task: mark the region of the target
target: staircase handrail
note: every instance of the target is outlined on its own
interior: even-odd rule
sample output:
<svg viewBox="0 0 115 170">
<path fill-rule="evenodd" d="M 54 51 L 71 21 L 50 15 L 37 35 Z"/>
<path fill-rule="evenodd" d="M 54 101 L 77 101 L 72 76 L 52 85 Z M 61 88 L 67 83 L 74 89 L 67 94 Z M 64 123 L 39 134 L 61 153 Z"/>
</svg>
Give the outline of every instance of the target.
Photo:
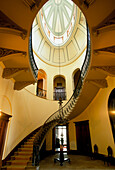
<svg viewBox="0 0 115 170">
<path fill-rule="evenodd" d="M 29 54 L 30 58 L 29 56 L 30 60 L 30 64 L 33 72 L 36 79 L 37 81 L 38 72 L 38 68 L 34 59 L 32 45 L 32 31 L 31 29 L 29 40 Z"/>
</svg>

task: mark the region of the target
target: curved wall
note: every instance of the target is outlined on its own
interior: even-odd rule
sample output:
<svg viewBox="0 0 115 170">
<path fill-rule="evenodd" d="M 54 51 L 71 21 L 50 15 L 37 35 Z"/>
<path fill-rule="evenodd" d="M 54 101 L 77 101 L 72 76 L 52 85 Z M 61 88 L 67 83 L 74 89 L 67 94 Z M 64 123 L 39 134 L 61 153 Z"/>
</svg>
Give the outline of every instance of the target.
<svg viewBox="0 0 115 170">
<path fill-rule="evenodd" d="M 108 87 L 104 89 L 100 89 L 98 93 L 84 112 L 83 112 L 78 116 L 70 121 L 69 122 L 68 128 L 69 130 L 69 140 L 70 150 L 77 150 L 77 146 L 76 131 L 75 122 L 89 120 L 89 124 L 90 134 L 91 139 L 92 151 L 94 151 L 93 148 L 94 145 L 97 144 L 99 153 L 102 154 L 107 155 L 107 147 L 110 146 L 113 150 L 113 155 L 115 158 L 115 145 L 113 136 L 112 131 L 111 125 L 108 113 L 108 101 L 110 94 L 114 87 L 115 82 L 115 78 L 109 77 L 107 77 Z M 46 139 L 46 149 L 48 150 L 52 150 L 52 129 L 47 136 Z"/>
<path fill-rule="evenodd" d="M 70 98 L 73 92 L 73 86 L 74 88 L 73 83 L 74 85 L 73 80 L 72 74 L 73 76 L 73 71 L 77 69 L 77 68 L 81 69 L 85 56 L 86 50 L 85 50 L 81 56 L 73 63 L 69 65 L 64 67 L 60 67 L 60 74 L 65 77 L 66 84 L 67 100 Z M 53 100 L 53 81 L 55 76 L 59 74 L 59 68 L 57 67 L 52 67 L 44 63 L 40 60 L 37 58 L 36 62 L 39 63 L 39 69 L 43 69 L 47 74 L 47 99 Z"/>
<path fill-rule="evenodd" d="M 0 106 L 1 106 L 5 106 L 0 108 L 3 111 L 7 113 L 7 114 L 12 114 L 12 118 L 10 120 L 8 126 L 6 141 L 4 151 L 3 159 L 7 156 L 12 149 L 25 137 L 34 130 L 43 124 L 48 117 L 54 112 L 58 109 L 58 101 L 53 101 L 40 98 L 34 95 L 28 91 L 29 90 L 24 89 L 20 91 L 14 91 L 13 88 L 13 82 L 10 80 L 3 79 L 0 75 L 0 97 L 1 98 L 0 102 Z M 6 102 L 4 105 L 2 104 L 3 102 L 2 100 L 3 96 L 7 96 L 6 97 L 9 101 L 11 105 L 11 108 L 10 108 L 8 104 Z M 0 74 L 1 76 L 2 74 L 2 69 L 0 65 Z M 12 113 L 11 113 L 11 109 L 12 107 Z"/>
<path fill-rule="evenodd" d="M 100 89 L 98 93 L 95 98 L 94 98 L 90 104 L 83 113 L 82 113 L 77 117 L 75 119 L 71 120 L 69 126 L 69 130 L 71 130 L 70 139 L 70 149 L 76 150 L 76 143 L 77 145 L 76 138 L 75 126 L 74 122 L 89 120 L 90 136 L 91 136 L 92 150 L 94 145 L 97 144 L 99 151 L 99 153 L 106 155 L 107 155 L 107 147 L 110 146 L 112 146 L 114 158 L 115 156 L 115 146 L 112 131 L 108 113 L 108 102 L 109 96 L 112 90 L 115 86 L 115 78 L 109 77 L 107 77 L 108 87 L 103 89 Z"/>
</svg>

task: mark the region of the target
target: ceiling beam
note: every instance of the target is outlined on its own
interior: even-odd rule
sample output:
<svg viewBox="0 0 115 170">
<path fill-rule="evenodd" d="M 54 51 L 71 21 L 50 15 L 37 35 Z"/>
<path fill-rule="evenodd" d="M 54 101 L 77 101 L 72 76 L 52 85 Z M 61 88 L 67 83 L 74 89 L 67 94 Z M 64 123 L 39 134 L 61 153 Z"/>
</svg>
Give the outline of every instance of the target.
<svg viewBox="0 0 115 170">
<path fill-rule="evenodd" d="M 81 6 L 85 9 L 87 9 L 93 4 L 95 0 L 78 0 L 80 5 Z"/>
<path fill-rule="evenodd" d="M 24 2 L 26 6 L 30 8 L 30 10 L 34 10 L 36 8 L 34 7 L 39 7 L 39 5 L 41 2 L 41 0 L 23 0 L 23 2 Z"/>
<path fill-rule="evenodd" d="M 107 80 L 105 79 L 86 79 L 85 83 L 86 82 L 87 84 L 87 82 L 92 84 L 100 88 L 107 88 L 108 86 Z"/>
<path fill-rule="evenodd" d="M 23 54 L 21 55 L 25 56 L 28 54 L 24 51 L 21 51 L 12 49 L 4 48 L 0 47 L 0 61 L 2 61 L 6 60 L 6 58 L 13 54 Z"/>
<path fill-rule="evenodd" d="M 98 25 L 96 26 L 98 27 L 93 28 L 93 34 L 97 36 L 101 33 L 109 31 L 115 30 L 115 10 L 114 10 L 109 14 L 111 15 L 109 15 Z"/>
<path fill-rule="evenodd" d="M 99 54 L 99 52 L 107 52 L 114 53 L 115 55 L 115 45 L 107 47 L 103 48 L 97 49 L 94 50 L 94 54 Z"/>
<path fill-rule="evenodd" d="M 29 68 L 4 68 L 3 70 L 2 77 L 8 79 L 13 78 L 13 77 L 18 75 L 19 74 L 24 71 L 27 72 L 25 71 L 29 71 Z"/>
<path fill-rule="evenodd" d="M 35 84 L 35 82 L 33 81 L 16 81 L 14 84 L 14 90 L 20 90 L 27 86 L 31 84 Z"/>
<path fill-rule="evenodd" d="M 18 32 L 17 35 L 19 35 L 23 38 L 21 39 L 25 39 L 27 35 L 27 31 L 18 25 L 13 21 L 6 15 L 1 11 L 0 12 L 0 28 L 10 29 L 14 30 L 14 34 L 16 34 L 16 31 L 20 32 L 20 35 Z M 3 31 L 3 29 L 0 29 L 0 31 Z"/>
<path fill-rule="evenodd" d="M 115 76 L 115 66 L 93 66 L 92 65 L 91 70 L 99 70 L 104 73 L 110 76 Z"/>
</svg>

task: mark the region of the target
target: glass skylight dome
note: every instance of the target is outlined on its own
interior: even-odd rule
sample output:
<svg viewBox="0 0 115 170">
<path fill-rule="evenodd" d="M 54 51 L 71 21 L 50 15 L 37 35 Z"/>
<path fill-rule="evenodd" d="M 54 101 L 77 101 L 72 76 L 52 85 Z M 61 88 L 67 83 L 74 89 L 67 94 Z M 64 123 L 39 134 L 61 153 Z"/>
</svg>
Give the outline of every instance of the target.
<svg viewBox="0 0 115 170">
<path fill-rule="evenodd" d="M 77 9 L 75 4 L 70 0 L 49 0 L 42 8 L 39 12 L 39 15 L 42 27 L 47 37 L 53 45 L 57 46 L 62 45 L 68 40 L 73 30 L 77 15 Z"/>
<path fill-rule="evenodd" d="M 60 63 L 60 67 L 70 66 L 68 65 L 73 64 L 78 61 L 80 64 L 83 61 L 79 62 L 83 58 L 85 57 L 85 53 L 87 46 L 87 29 L 86 20 L 84 15 L 78 6 L 77 6 L 70 0 L 49 0 L 40 10 L 33 21 L 32 28 L 32 32 L 31 36 L 32 40 L 32 46 L 33 54 L 35 61 L 39 68 L 43 67 L 40 65 L 45 65 L 45 69 L 48 65 L 48 67 L 56 67 L 58 68 Z"/>
</svg>

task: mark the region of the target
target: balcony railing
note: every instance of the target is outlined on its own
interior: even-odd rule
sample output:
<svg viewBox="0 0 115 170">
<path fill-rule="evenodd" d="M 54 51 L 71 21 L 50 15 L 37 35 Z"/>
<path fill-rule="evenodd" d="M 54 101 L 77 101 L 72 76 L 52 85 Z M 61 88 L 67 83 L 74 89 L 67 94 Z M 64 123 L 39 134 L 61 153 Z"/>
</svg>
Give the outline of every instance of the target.
<svg viewBox="0 0 115 170">
<path fill-rule="evenodd" d="M 53 99 L 55 100 L 59 100 L 60 96 L 62 100 L 66 100 L 66 92 L 54 92 L 53 95 Z"/>
<path fill-rule="evenodd" d="M 37 88 L 36 95 L 42 98 L 46 98 L 47 94 L 47 91 L 40 88 Z"/>
</svg>

